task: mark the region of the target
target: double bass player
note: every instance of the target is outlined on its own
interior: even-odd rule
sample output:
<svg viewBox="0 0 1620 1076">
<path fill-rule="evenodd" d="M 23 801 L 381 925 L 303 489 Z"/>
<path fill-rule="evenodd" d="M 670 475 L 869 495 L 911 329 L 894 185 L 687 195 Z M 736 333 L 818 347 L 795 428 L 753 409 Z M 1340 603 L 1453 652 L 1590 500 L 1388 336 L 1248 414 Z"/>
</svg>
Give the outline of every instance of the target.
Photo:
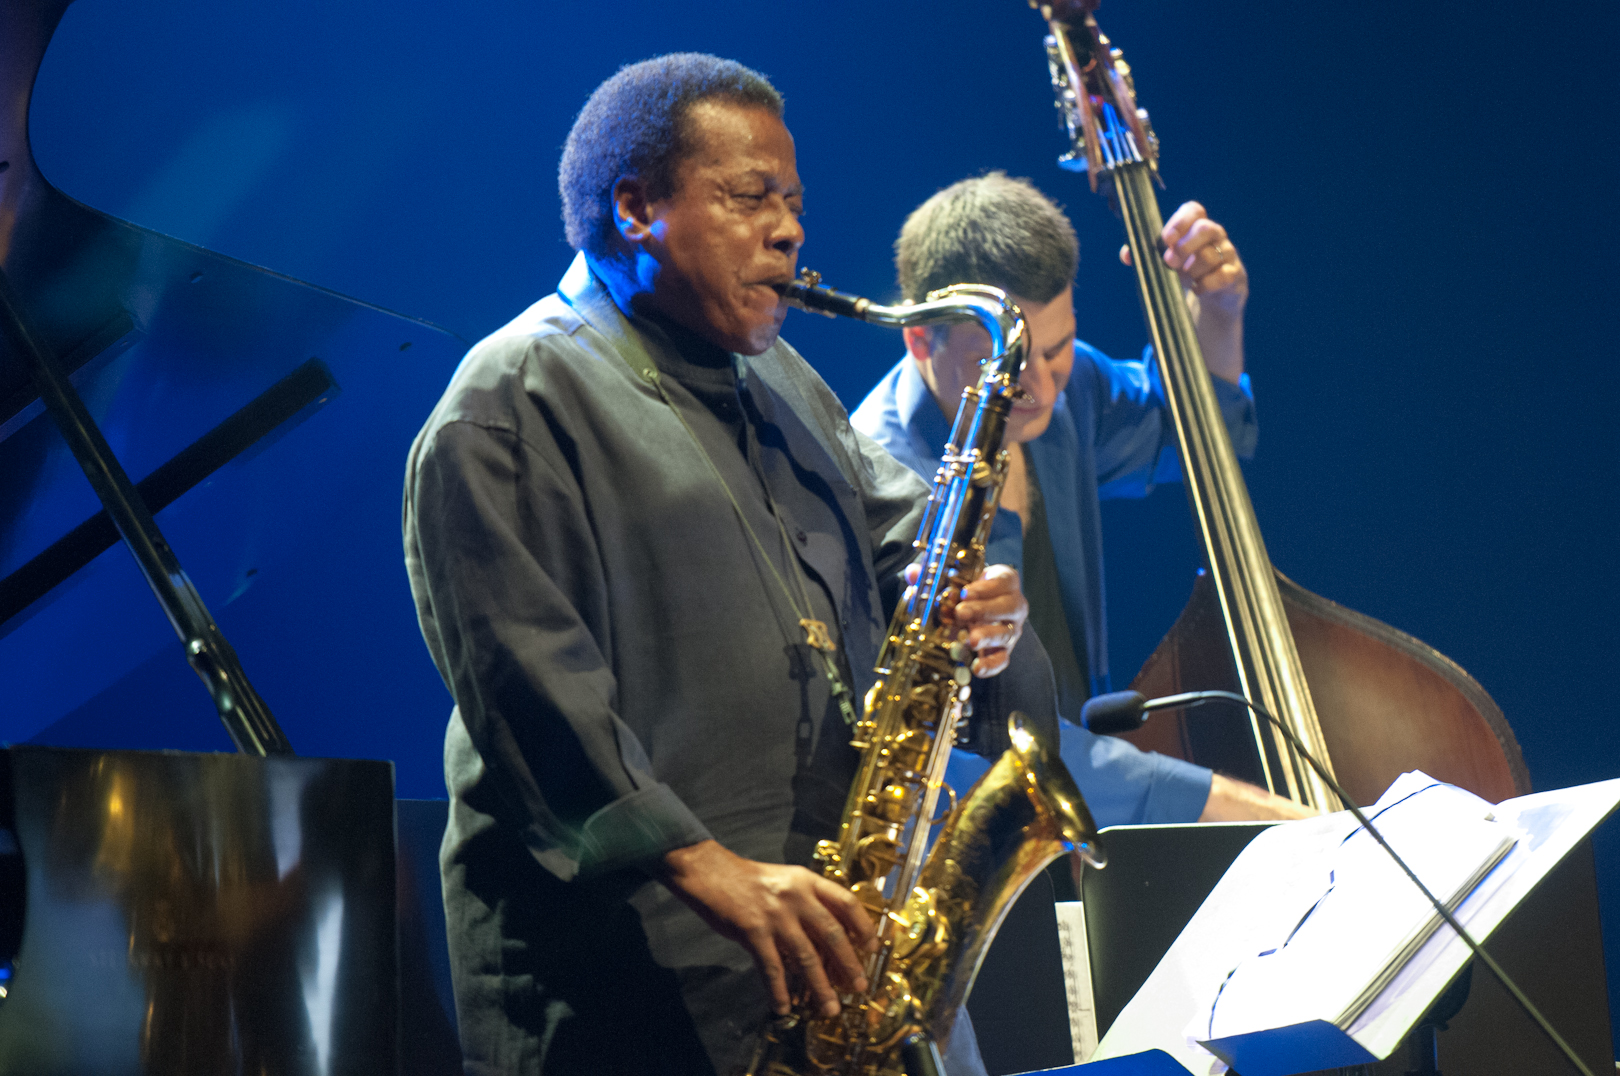
<svg viewBox="0 0 1620 1076">
<path fill-rule="evenodd" d="M 1100 498 L 1141 495 L 1178 475 L 1176 450 L 1163 428 L 1163 400 L 1151 362 L 1114 360 L 1077 338 L 1072 289 L 1079 253 L 1075 231 L 1064 213 L 1027 181 L 994 172 L 953 184 L 928 199 L 909 216 L 895 245 L 899 284 L 907 302 L 955 280 L 988 284 L 1012 293 L 1029 319 L 1033 342 L 1021 384 L 1029 398 L 1014 408 L 1007 435 L 1016 444 L 988 559 L 1019 567 L 1031 605 L 1030 623 L 1052 657 L 1062 714 L 1077 719 L 1084 700 L 1109 688 L 1102 566 Z M 1062 752 L 1100 824 L 1295 818 L 1314 813 L 1268 791 L 1178 759 L 1142 752 L 1122 740 L 1096 736 L 1065 720 Z M 1248 275 L 1225 229 L 1190 201 L 1165 222 L 1164 259 L 1180 275 L 1227 426 L 1241 449 L 1252 452 L 1256 431 L 1253 402 L 1244 373 L 1243 317 L 1248 295 Z M 936 467 L 961 390 L 988 352 L 988 338 L 974 325 L 905 330 L 906 352 L 852 415 L 852 423 L 925 477 Z M 970 784 L 977 764 L 963 755 L 954 762 L 952 785 Z"/>
</svg>

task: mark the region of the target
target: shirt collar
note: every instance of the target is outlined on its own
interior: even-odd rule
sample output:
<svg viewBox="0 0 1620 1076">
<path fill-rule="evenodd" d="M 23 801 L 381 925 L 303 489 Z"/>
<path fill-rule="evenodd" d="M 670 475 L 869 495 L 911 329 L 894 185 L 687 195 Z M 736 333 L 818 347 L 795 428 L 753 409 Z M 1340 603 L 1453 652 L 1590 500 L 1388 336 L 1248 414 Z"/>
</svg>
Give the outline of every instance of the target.
<svg viewBox="0 0 1620 1076">
<path fill-rule="evenodd" d="M 922 440 L 921 448 L 924 455 L 937 458 L 942 454 L 950 434 L 950 420 L 946 417 L 921 374 L 917 362 L 908 355 L 902 362 L 896 386 L 896 408 L 902 426 L 914 436 Z"/>
<path fill-rule="evenodd" d="M 660 326 L 646 318 L 625 316 L 583 252 L 578 254 L 558 285 L 558 292 L 589 326 L 604 335 L 636 371 L 655 365 L 648 348 L 663 348 L 665 355 L 678 356 L 678 351 Z M 807 410 L 802 391 L 784 366 L 791 349 L 780 339 L 762 355 L 750 357 L 733 353 L 733 368 L 739 379 L 739 388 L 747 392 L 750 377 L 789 403 L 788 413 L 796 407 Z M 816 466 L 825 474 L 836 474 L 843 480 L 838 484 L 840 497 L 853 499 L 854 489 L 840 466 L 829 435 L 812 422 L 805 431 L 825 458 L 825 467 L 818 460 Z M 814 459 L 806 452 L 801 458 L 808 461 Z M 848 512 L 853 502 L 844 506 Z"/>
<path fill-rule="evenodd" d="M 631 369 L 638 374 L 681 361 L 680 352 L 663 328 L 651 319 L 633 315 L 628 316 L 618 307 L 609 290 L 585 253 L 579 252 L 558 284 L 558 293 L 586 324 L 606 338 Z"/>
</svg>

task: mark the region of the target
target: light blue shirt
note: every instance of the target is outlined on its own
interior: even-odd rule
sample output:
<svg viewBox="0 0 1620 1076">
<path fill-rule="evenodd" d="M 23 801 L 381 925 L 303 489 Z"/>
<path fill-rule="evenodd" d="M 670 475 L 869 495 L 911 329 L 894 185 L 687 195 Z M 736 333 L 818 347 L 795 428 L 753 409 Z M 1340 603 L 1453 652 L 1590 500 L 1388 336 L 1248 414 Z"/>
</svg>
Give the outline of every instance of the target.
<svg viewBox="0 0 1620 1076">
<path fill-rule="evenodd" d="M 1110 690 L 1106 640 L 1100 499 L 1144 496 L 1158 483 L 1180 479 L 1179 464 L 1156 369 L 1147 353 L 1142 360 L 1118 361 L 1077 340 L 1074 369 L 1045 432 L 1025 446 L 1041 492 L 1058 571 L 1061 602 L 1081 667 L 1090 671 L 1090 684 L 1058 680 L 1059 713 L 1076 716 L 1088 696 Z M 1120 739 L 1096 736 L 1065 720 L 1062 726 L 1062 754 L 1100 825 L 1195 821 L 1204 807 L 1211 779 L 1208 769 L 1140 750 Z M 932 479 L 949 434 L 949 421 L 934 399 L 914 360 L 904 357 L 869 394 L 852 416 L 852 424 L 926 479 Z M 1252 396 L 1246 374 L 1239 387 L 1215 378 L 1216 396 L 1239 455 L 1251 456 L 1258 435 Z M 1002 509 L 995 520 L 986 560 L 1023 569 L 1022 523 L 1014 512 Z M 984 760 L 958 751 L 953 757 L 949 779 L 953 787 L 967 787 L 985 767 Z"/>
</svg>

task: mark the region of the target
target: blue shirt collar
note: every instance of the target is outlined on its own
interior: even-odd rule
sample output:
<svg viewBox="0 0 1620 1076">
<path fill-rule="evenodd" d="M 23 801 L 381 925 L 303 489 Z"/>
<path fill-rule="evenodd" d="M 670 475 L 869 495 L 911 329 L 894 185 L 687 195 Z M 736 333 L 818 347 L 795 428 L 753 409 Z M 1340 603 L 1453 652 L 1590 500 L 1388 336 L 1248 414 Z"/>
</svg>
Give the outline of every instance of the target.
<svg viewBox="0 0 1620 1076">
<path fill-rule="evenodd" d="M 946 417 L 921 374 L 918 363 L 908 354 L 902 361 L 895 388 L 897 414 L 902 426 L 917 443 L 919 454 L 937 460 L 942 454 L 950 433 L 950 420 Z"/>
</svg>

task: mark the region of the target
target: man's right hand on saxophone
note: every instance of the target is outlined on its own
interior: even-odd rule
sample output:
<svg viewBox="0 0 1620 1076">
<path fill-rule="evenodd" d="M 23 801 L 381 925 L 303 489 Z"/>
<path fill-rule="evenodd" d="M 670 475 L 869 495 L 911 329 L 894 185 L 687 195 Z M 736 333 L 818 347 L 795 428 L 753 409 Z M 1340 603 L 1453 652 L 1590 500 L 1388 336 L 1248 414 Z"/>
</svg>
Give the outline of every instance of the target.
<svg viewBox="0 0 1620 1076">
<path fill-rule="evenodd" d="M 768 986 L 775 1013 L 787 1014 L 794 991 L 807 991 L 820 1015 L 832 1017 L 840 1011 L 839 995 L 865 992 L 864 956 L 878 949 L 873 918 L 847 889 L 802 866 L 755 862 L 734 854 L 712 839 L 666 853 L 656 877 L 696 911 L 712 929 L 746 947 Z M 1028 613 L 1028 604 L 1020 590 L 1017 572 L 1006 565 L 992 565 L 965 589 L 948 618 L 967 634 L 966 642 L 977 655 L 972 666 L 975 676 L 994 677 L 1006 669 Z M 916 583 L 916 565 L 907 568 L 906 582 Z"/>
</svg>

